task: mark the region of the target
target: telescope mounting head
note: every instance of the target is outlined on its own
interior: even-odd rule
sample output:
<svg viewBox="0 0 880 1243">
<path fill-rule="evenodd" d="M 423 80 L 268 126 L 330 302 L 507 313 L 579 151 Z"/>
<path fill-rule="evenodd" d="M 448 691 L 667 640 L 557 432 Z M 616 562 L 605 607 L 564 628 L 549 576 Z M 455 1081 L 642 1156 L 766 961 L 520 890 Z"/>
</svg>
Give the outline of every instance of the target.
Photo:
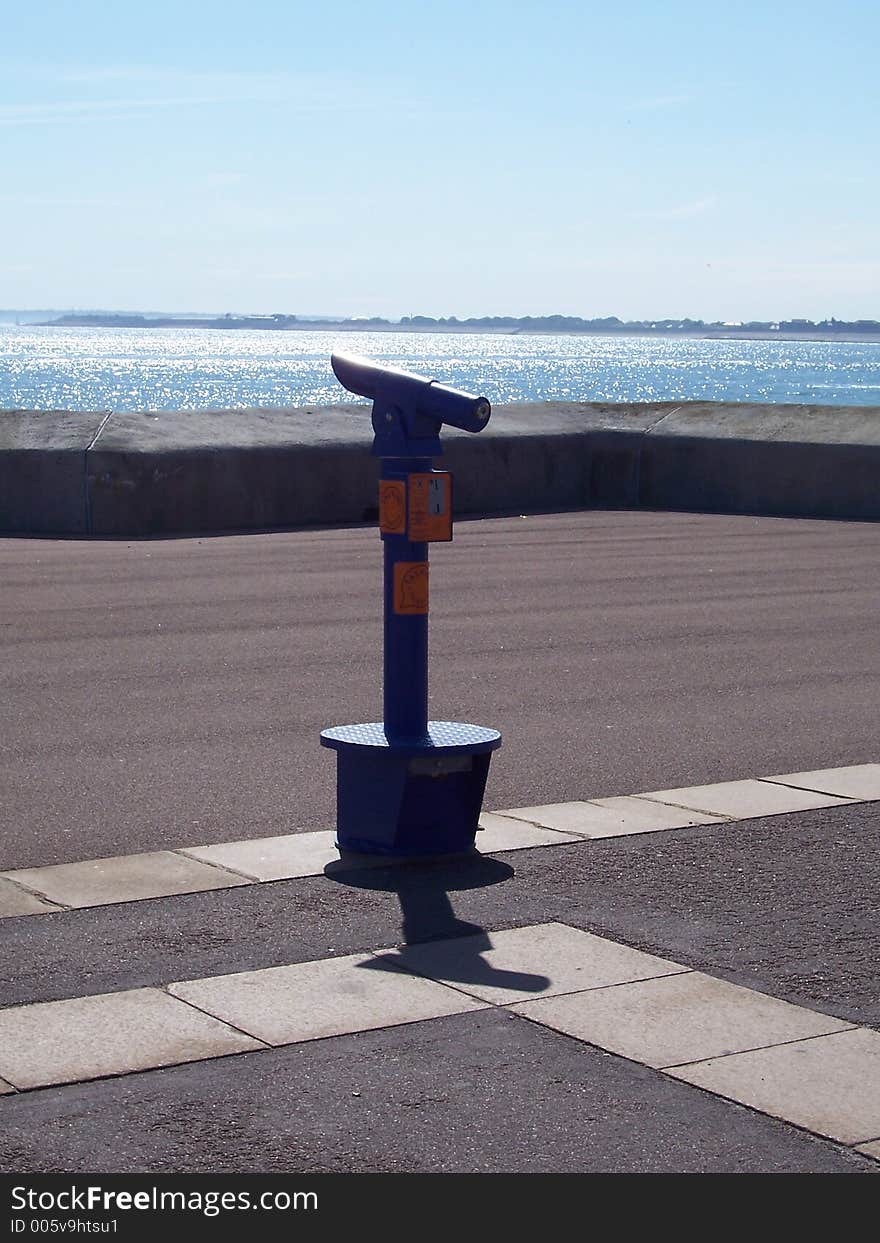
<svg viewBox="0 0 880 1243">
<path fill-rule="evenodd" d="M 377 456 L 395 458 L 429 458 L 441 455 L 443 451 L 440 436 L 441 427 L 445 424 L 475 433 L 483 430 L 489 419 L 492 407 L 486 398 L 474 396 L 402 370 L 378 366 L 366 359 L 334 353 L 331 360 L 333 371 L 340 383 L 348 390 L 373 401 L 372 422 L 375 438 L 371 453 Z"/>
</svg>

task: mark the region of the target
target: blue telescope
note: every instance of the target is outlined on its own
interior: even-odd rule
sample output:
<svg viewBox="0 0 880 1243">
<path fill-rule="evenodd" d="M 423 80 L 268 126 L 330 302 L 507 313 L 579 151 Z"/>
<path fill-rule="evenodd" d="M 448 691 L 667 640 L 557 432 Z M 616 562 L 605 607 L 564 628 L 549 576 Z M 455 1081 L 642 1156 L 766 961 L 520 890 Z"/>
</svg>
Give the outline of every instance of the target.
<svg viewBox="0 0 880 1243">
<path fill-rule="evenodd" d="M 483 431 L 492 412 L 488 400 L 404 371 L 379 366 L 366 359 L 334 354 L 330 360 L 336 377 L 347 390 L 372 400 L 373 454 L 380 457 L 379 516 L 384 562 L 384 721 L 328 728 L 321 732 L 321 744 L 337 751 L 337 845 L 341 851 L 404 856 L 457 854 L 473 850 L 491 754 L 501 743 L 500 732 L 482 726 L 428 719 L 428 544 L 452 539 L 452 493 L 450 472 L 433 469 L 431 459 L 443 453 L 439 432 L 444 424 L 469 432 Z"/>
<path fill-rule="evenodd" d="M 474 433 L 482 431 L 489 421 L 491 407 L 487 398 L 474 396 L 406 371 L 382 367 L 360 357 L 332 354 L 331 364 L 337 379 L 349 391 L 373 401 L 372 421 L 376 438 L 372 452 L 379 457 L 433 457 L 443 453 L 438 436 L 443 424 Z"/>
</svg>

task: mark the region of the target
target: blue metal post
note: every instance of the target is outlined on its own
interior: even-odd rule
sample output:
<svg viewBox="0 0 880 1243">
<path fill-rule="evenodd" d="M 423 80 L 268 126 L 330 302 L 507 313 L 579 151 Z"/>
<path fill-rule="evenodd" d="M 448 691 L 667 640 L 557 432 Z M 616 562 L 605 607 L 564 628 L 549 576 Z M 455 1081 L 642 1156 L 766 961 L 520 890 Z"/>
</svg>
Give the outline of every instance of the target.
<svg viewBox="0 0 880 1243">
<path fill-rule="evenodd" d="M 428 719 L 428 543 L 452 538 L 451 487 L 448 472 L 433 472 L 432 461 L 443 452 L 439 434 L 444 423 L 472 433 L 484 430 L 492 409 L 488 401 L 412 374 L 378 366 L 367 360 L 334 355 L 331 361 L 335 375 L 347 390 L 372 399 L 373 455 L 381 458 L 380 513 L 384 568 L 384 721 L 329 727 L 321 732 L 321 744 L 337 751 L 337 843 L 340 851 L 409 856 L 473 851 L 491 755 L 502 743 L 498 730 L 455 721 Z M 426 510 L 431 487 L 435 509 Z"/>
<path fill-rule="evenodd" d="M 394 612 L 394 567 L 398 562 L 428 563 L 428 543 L 412 543 L 405 535 L 383 534 L 384 549 L 384 715 L 385 731 L 390 739 L 424 739 L 427 735 L 428 713 L 428 614 L 400 614 Z M 431 469 L 431 459 L 415 459 L 404 463 L 395 459 L 382 459 L 381 478 L 406 481 L 408 473 L 426 472 Z"/>
</svg>

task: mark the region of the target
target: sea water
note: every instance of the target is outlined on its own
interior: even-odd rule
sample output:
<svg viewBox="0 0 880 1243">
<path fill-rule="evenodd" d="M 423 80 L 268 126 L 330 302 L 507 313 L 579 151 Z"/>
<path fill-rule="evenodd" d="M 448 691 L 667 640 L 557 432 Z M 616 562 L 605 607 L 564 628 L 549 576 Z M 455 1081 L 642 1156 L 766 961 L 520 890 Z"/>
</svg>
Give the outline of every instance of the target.
<svg viewBox="0 0 880 1243">
<path fill-rule="evenodd" d="M 334 329 L 323 331 L 266 331 L 172 328 L 58 328 L 0 325 L 0 409 L 96 411 L 194 410 L 321 405 L 350 400 L 333 377 L 328 360 L 333 350 L 364 355 L 378 362 L 417 372 L 501 403 L 532 401 L 640 402 L 707 400 L 840 405 L 880 405 L 880 343 L 531 334 L 362 332 Z"/>
</svg>

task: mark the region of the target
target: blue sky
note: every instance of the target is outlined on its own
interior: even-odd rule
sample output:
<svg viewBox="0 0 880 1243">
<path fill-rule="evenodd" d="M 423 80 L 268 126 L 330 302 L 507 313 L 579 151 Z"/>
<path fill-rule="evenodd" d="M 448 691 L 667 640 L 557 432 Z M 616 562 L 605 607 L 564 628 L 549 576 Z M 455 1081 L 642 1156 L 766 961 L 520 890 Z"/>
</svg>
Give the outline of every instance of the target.
<svg viewBox="0 0 880 1243">
<path fill-rule="evenodd" d="M 876 0 L 718 4 L 460 0 L 300 3 L 296 0 L 21 3 L 0 0 L 0 305 L 362 315 L 578 314 L 735 320 L 791 317 L 880 318 L 880 5 Z"/>
</svg>

